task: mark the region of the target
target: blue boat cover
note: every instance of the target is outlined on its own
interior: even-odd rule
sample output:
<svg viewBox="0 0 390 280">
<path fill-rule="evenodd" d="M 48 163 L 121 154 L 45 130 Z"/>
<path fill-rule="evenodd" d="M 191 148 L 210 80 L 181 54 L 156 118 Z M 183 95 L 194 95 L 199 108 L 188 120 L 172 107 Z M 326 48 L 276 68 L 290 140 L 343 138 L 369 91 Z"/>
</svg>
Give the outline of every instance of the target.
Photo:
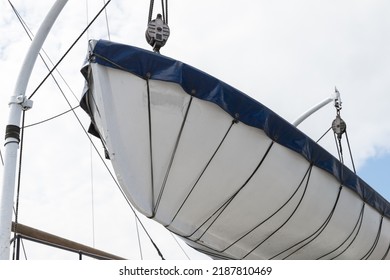
<svg viewBox="0 0 390 280">
<path fill-rule="evenodd" d="M 340 183 L 357 193 L 363 201 L 375 208 L 382 215 L 390 218 L 390 203 L 353 172 L 336 158 L 297 128 L 268 108 L 247 95 L 206 73 L 184 63 L 144 49 L 103 40 L 98 40 L 91 57 L 91 61 L 105 66 L 127 71 L 142 78 L 177 83 L 189 94 L 197 98 L 215 103 L 239 122 L 263 130 L 270 139 L 302 155 L 309 162 L 334 176 Z M 80 105 L 88 112 L 84 97 Z"/>
</svg>

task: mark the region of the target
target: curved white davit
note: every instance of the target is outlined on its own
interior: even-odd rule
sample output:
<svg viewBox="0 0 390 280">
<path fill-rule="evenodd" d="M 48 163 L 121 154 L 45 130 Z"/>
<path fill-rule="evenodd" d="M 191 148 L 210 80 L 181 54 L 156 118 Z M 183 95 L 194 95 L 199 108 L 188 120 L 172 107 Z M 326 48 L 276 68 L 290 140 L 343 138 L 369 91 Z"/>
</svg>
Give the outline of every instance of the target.
<svg viewBox="0 0 390 280">
<path fill-rule="evenodd" d="M 111 160 L 122 189 L 134 206 L 145 215 L 164 225 L 167 229 L 180 236 L 192 247 L 217 259 L 390 259 L 390 204 L 344 165 L 300 131 L 266 107 L 246 95 L 209 75 L 183 63 L 142 49 L 106 41 L 91 42 L 89 64 L 82 69 L 89 85 L 81 104 L 91 117 L 92 123 L 90 131 L 101 138 Z"/>
</svg>

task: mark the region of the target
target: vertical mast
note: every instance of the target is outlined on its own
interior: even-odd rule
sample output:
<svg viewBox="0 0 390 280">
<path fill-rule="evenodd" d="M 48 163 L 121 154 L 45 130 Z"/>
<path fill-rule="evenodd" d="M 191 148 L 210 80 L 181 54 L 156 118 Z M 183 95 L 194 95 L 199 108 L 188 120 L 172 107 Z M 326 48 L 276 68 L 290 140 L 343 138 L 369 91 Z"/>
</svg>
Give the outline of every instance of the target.
<svg viewBox="0 0 390 280">
<path fill-rule="evenodd" d="M 37 57 L 42 46 L 52 26 L 68 0 L 57 0 L 45 18 L 32 42 L 30 47 L 27 53 L 17 80 L 14 93 L 11 97 L 9 104 L 10 109 L 8 122 L 6 128 L 4 158 L 3 180 L 0 192 L 0 260 L 5 260 L 9 259 L 10 253 L 10 242 L 14 196 L 15 184 L 15 179 L 17 163 L 17 151 L 19 148 L 19 141 L 20 124 L 22 111 L 31 108 L 32 102 L 26 98 L 25 93 L 29 79 Z"/>
</svg>

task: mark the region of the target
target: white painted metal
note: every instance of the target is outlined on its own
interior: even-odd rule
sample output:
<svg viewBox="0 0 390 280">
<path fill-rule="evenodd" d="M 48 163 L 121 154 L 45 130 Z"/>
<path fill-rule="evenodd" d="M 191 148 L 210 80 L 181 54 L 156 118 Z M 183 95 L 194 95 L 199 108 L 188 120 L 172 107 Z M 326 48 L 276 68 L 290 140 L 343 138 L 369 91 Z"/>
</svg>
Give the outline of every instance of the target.
<svg viewBox="0 0 390 280">
<path fill-rule="evenodd" d="M 340 98 L 339 92 L 338 92 L 336 88 L 334 95 L 328 98 L 327 98 L 311 108 L 299 117 L 292 123 L 294 126 L 298 126 L 300 123 L 306 119 L 311 115 L 326 105 L 333 101 L 339 100 Z"/>
<path fill-rule="evenodd" d="M 67 2 L 67 0 L 57 0 L 54 4 L 41 25 L 27 53 L 17 80 L 14 93 L 9 104 L 10 109 L 9 114 L 8 125 L 12 125 L 20 127 L 20 123 L 22 111 L 31 106 L 31 101 L 26 100 L 25 93 L 29 79 L 37 57 L 42 46 L 53 24 Z M 5 141 L 3 178 L 2 187 L 0 195 L 0 260 L 5 260 L 9 259 L 10 253 L 10 242 L 13 207 L 17 161 L 18 156 L 17 151 L 19 147 L 18 139 L 9 136 Z"/>
</svg>

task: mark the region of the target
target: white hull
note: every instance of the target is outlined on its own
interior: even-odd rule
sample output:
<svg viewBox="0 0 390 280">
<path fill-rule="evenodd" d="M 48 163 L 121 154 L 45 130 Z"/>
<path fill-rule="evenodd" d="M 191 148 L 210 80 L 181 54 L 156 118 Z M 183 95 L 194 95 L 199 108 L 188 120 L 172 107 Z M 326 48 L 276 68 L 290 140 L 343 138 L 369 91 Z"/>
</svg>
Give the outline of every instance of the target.
<svg viewBox="0 0 390 280">
<path fill-rule="evenodd" d="M 340 182 L 340 175 L 334 174 L 338 168 L 320 162 L 328 160 L 328 155 L 320 150 L 318 161 L 309 161 L 308 157 L 315 156 L 318 148 L 306 145 L 299 153 L 284 142 L 284 127 L 273 129 L 275 139 L 270 137 L 270 133 L 241 121 L 242 113 L 236 115 L 223 109 L 219 102 L 209 101 L 197 97 L 197 87 L 189 94 L 182 84 L 157 78 L 140 77 L 136 74 L 91 62 L 89 66 L 89 92 L 86 99 L 93 122 L 106 148 L 123 191 L 131 202 L 140 212 L 162 224 L 169 230 L 182 237 L 191 246 L 216 258 L 239 259 L 390 259 L 388 252 L 390 241 L 390 220 L 371 204 L 363 202 L 361 195 L 350 186 Z M 356 181 L 356 189 L 363 182 L 357 177 L 347 181 Z M 292 145 L 301 145 L 292 135 Z M 270 117 L 279 120 L 277 115 L 271 112 Z M 196 80 L 195 84 L 202 84 L 204 80 Z M 295 131 L 293 127 L 286 126 L 287 130 Z M 270 126 L 274 120 L 267 120 Z M 346 176 L 354 176 L 347 172 Z"/>
</svg>

